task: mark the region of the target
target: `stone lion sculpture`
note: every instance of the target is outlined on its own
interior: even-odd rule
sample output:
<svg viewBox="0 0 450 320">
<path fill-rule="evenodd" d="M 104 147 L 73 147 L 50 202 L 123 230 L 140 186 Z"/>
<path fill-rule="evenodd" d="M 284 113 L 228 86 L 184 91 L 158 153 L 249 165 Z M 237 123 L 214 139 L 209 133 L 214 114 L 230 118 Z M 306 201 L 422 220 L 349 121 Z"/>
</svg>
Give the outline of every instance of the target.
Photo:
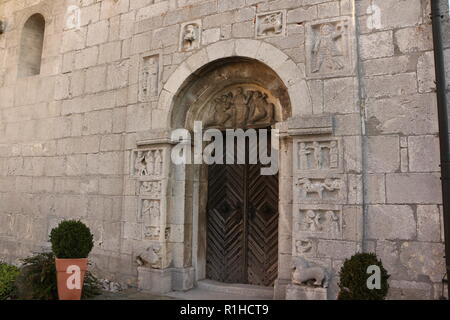
<svg viewBox="0 0 450 320">
<path fill-rule="evenodd" d="M 298 285 L 310 285 L 311 281 L 313 286 L 318 286 L 326 288 L 328 287 L 329 278 L 327 273 L 323 267 L 311 265 L 309 262 L 302 258 L 298 258 L 293 268 L 292 279 L 292 283 Z"/>
</svg>

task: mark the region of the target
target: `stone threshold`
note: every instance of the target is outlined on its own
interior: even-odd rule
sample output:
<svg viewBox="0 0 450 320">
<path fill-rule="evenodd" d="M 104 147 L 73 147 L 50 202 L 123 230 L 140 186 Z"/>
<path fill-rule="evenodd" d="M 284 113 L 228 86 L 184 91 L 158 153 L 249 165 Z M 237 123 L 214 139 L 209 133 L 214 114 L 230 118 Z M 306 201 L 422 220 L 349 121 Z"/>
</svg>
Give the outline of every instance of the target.
<svg viewBox="0 0 450 320">
<path fill-rule="evenodd" d="M 244 284 L 233 284 L 223 283 L 211 280 L 202 280 L 198 282 L 196 287 L 185 292 L 174 291 L 165 295 L 168 297 L 185 300 L 272 300 L 274 295 L 274 289 L 271 287 L 266 287 Z"/>
</svg>

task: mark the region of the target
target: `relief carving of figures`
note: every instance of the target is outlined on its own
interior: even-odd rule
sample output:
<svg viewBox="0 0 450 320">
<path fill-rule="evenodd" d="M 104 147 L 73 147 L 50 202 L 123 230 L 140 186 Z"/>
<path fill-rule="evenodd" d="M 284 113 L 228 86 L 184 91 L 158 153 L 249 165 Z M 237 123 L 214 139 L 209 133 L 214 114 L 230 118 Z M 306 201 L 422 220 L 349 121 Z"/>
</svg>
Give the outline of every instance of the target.
<svg viewBox="0 0 450 320">
<path fill-rule="evenodd" d="M 142 204 L 141 215 L 143 217 L 145 226 L 158 226 L 160 221 L 160 205 L 159 201 L 155 200 L 143 200 Z"/>
<path fill-rule="evenodd" d="M 322 229 L 321 222 L 321 218 L 320 213 L 317 213 L 313 210 L 308 210 L 306 213 L 305 222 L 308 227 L 308 230 L 314 232 L 323 230 Z"/>
<path fill-rule="evenodd" d="M 234 108 L 235 116 L 235 124 L 237 127 L 241 127 L 245 125 L 248 119 L 249 111 L 248 104 L 251 97 L 249 93 L 245 94 L 243 88 L 241 88 L 241 87 L 237 89 L 237 93 L 233 96 L 232 104 Z"/>
<path fill-rule="evenodd" d="M 277 35 L 282 35 L 284 30 L 284 11 L 272 12 L 274 13 L 262 14 L 257 16 L 256 29 L 256 37 L 265 37 Z"/>
<path fill-rule="evenodd" d="M 225 94 L 221 96 L 214 99 L 213 102 L 213 106 L 211 109 L 212 113 L 210 117 L 206 122 L 206 126 L 210 126 L 221 125 L 224 127 L 228 127 L 232 126 L 232 123 L 234 116 L 231 99 L 232 99 L 232 93 L 230 92 L 229 94 Z"/>
<path fill-rule="evenodd" d="M 181 40 L 181 50 L 186 51 L 192 50 L 198 47 L 199 47 L 200 41 L 200 31 L 201 29 L 199 23 L 193 22 L 194 23 L 189 23 L 185 25 L 182 27 Z"/>
<path fill-rule="evenodd" d="M 162 174 L 163 162 L 162 150 L 149 150 L 147 151 L 138 151 L 135 158 L 134 165 L 134 175 L 142 177 L 145 176 L 158 176 Z"/>
<path fill-rule="evenodd" d="M 330 221 L 330 232 L 332 237 L 335 238 L 339 237 L 341 233 L 340 224 L 340 219 L 339 214 L 334 211 L 327 211 L 327 213 L 326 213 Z"/>
<path fill-rule="evenodd" d="M 245 90 L 241 86 L 236 89 L 213 99 L 208 112 L 209 115 L 205 122 L 207 127 L 231 128 L 262 125 L 271 125 L 275 120 L 275 105 L 269 102 L 267 94 L 257 90 Z"/>
<path fill-rule="evenodd" d="M 141 101 L 146 101 L 148 98 L 158 96 L 159 67 L 159 55 L 153 55 L 155 56 L 144 57 L 142 61 L 141 74 L 140 87 L 141 97 Z"/>
<path fill-rule="evenodd" d="M 156 198 L 160 198 L 161 194 L 161 182 L 159 181 L 143 181 L 140 188 L 140 194 L 147 194 L 152 197 Z"/>
<path fill-rule="evenodd" d="M 154 174 L 156 175 L 160 175 L 162 172 L 162 157 L 160 149 L 155 151 L 154 162 L 154 167 L 153 165 L 154 170 Z"/>
<path fill-rule="evenodd" d="M 312 51 L 312 72 L 316 73 L 320 71 L 324 68 L 334 71 L 343 69 L 344 66 L 342 61 L 343 53 L 338 47 L 337 40 L 342 37 L 343 33 L 342 26 L 338 24 L 336 27 L 331 24 L 325 24 L 320 27 L 320 31 L 318 36 L 314 44 Z"/>
<path fill-rule="evenodd" d="M 339 162 L 339 153 L 337 143 L 337 141 L 331 141 L 330 144 L 330 168 L 338 168 Z"/>
<path fill-rule="evenodd" d="M 330 141 L 308 141 L 300 142 L 298 146 L 298 165 L 299 169 L 304 171 L 313 170 L 335 169 L 339 169 L 339 150 L 338 143 L 335 139 Z"/>
<path fill-rule="evenodd" d="M 138 176 L 145 176 L 148 174 L 147 171 L 145 159 L 146 153 L 141 151 L 138 151 L 136 156 L 134 168 L 135 168 L 135 174 Z"/>
<path fill-rule="evenodd" d="M 308 70 L 311 76 L 326 74 L 328 75 L 341 74 L 345 72 L 350 72 L 353 68 L 350 53 L 351 42 L 349 35 L 349 24 L 347 20 L 342 20 L 330 19 L 321 23 L 311 24 L 307 27 L 307 36 L 309 40 L 307 43 L 307 59 L 309 63 Z"/>
<path fill-rule="evenodd" d="M 330 207 L 326 205 L 317 205 L 310 208 L 299 208 L 299 214 L 294 217 L 294 222 L 297 227 L 297 235 L 301 238 L 297 238 L 297 240 L 303 240 L 303 237 L 320 236 L 321 238 L 334 239 L 340 239 L 342 235 L 341 228 L 341 218 L 342 216 L 341 209 L 337 207 Z"/>
<path fill-rule="evenodd" d="M 324 199 L 324 191 L 334 192 L 339 191 L 342 187 L 342 182 L 337 179 L 326 179 L 321 182 L 321 179 L 313 181 L 308 178 L 300 178 L 296 184 L 298 187 L 302 189 L 303 193 L 303 198 L 309 198 L 310 194 L 315 193 L 319 199 Z"/>
</svg>

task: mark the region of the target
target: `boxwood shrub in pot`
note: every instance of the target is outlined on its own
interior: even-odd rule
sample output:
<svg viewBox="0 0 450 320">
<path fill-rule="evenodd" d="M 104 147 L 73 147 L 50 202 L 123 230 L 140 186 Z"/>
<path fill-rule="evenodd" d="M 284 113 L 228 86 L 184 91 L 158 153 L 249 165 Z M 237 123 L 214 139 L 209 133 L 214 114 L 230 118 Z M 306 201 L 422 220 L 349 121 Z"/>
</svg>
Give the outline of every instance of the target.
<svg viewBox="0 0 450 320">
<path fill-rule="evenodd" d="M 63 221 L 55 228 L 50 232 L 50 241 L 52 246 L 52 250 L 55 256 L 55 262 L 57 274 L 57 278 L 58 296 L 60 300 L 80 300 L 84 281 L 84 277 L 87 269 L 87 258 L 93 247 L 93 236 L 88 227 L 80 221 L 72 220 Z"/>
</svg>

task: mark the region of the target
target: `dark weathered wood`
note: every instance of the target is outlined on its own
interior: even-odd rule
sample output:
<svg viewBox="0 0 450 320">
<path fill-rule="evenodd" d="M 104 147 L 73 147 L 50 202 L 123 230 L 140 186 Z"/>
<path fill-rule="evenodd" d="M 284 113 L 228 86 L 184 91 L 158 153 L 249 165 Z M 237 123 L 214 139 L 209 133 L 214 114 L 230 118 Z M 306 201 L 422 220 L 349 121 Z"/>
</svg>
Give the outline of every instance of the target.
<svg viewBox="0 0 450 320">
<path fill-rule="evenodd" d="M 272 286 L 277 275 L 278 243 L 278 176 L 264 176 L 260 174 L 261 164 L 231 165 L 215 165 L 208 166 L 208 179 L 207 234 L 207 263 L 206 270 L 208 279 L 229 283 L 246 283 L 267 286 Z M 246 151 L 249 152 L 249 146 L 245 145 Z"/>
</svg>

